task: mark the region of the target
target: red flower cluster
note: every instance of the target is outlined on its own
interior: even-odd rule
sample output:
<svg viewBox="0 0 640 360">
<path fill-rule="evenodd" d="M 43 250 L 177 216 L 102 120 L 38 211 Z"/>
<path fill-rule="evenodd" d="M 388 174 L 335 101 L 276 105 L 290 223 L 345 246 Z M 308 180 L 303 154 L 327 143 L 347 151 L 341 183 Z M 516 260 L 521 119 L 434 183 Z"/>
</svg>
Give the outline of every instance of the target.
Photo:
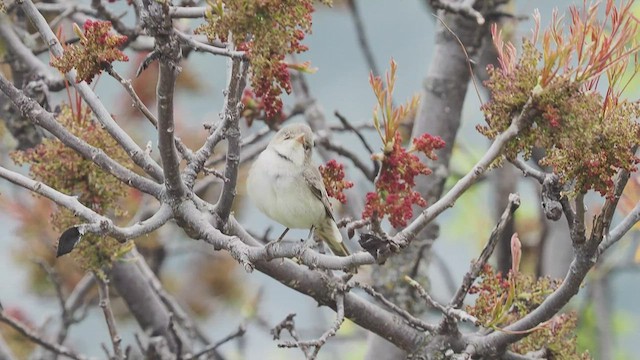
<svg viewBox="0 0 640 360">
<path fill-rule="evenodd" d="M 547 105 L 542 115 L 543 118 L 548 121 L 551 128 L 559 128 L 562 119 L 562 115 L 559 110 L 559 109 L 551 105 Z"/>
<path fill-rule="evenodd" d="M 441 149 L 445 147 L 445 143 L 441 137 L 432 135 L 427 133 L 425 133 L 417 138 L 413 138 L 413 150 L 424 153 L 427 157 L 433 160 L 437 160 L 437 156 L 433 151 L 437 149 Z"/>
<path fill-rule="evenodd" d="M 271 116 L 272 117 L 267 116 L 267 109 L 264 101 L 265 97 L 257 97 L 253 90 L 246 88 L 241 99 L 243 106 L 241 116 L 245 118 L 248 126 L 251 126 L 254 120 L 258 119 L 262 119 L 269 125 L 274 125 L 282 122 L 285 116 L 281 106 L 279 111 Z"/>
<path fill-rule="evenodd" d="M 346 197 L 343 191 L 354 186 L 353 182 L 345 180 L 344 164 L 338 163 L 334 158 L 333 160 L 328 161 L 325 166 L 319 166 L 319 170 L 322 175 L 324 184 L 327 191 L 328 196 L 335 198 L 342 203 L 346 203 Z"/>
<path fill-rule="evenodd" d="M 412 205 L 426 206 L 427 202 L 418 192 L 413 190 L 415 183 L 415 177 L 419 175 L 429 175 L 432 171 L 414 154 L 402 147 L 402 139 L 400 133 L 396 132 L 392 149 L 383 156 L 381 170 L 375 184 L 376 191 L 367 193 L 363 218 L 369 218 L 376 217 L 380 219 L 385 215 L 389 216 L 390 223 L 396 228 L 406 226 L 407 222 L 413 215 Z M 413 141 L 412 151 L 416 150 L 424 153 L 428 158 L 436 159 L 433 150 L 442 148 L 445 144 L 441 138 L 432 136 L 428 134 L 424 134 Z"/>
<path fill-rule="evenodd" d="M 250 41 L 238 43 L 237 49 L 245 52 L 251 63 L 251 83 L 257 97 L 264 105 L 266 119 L 276 119 L 282 111 L 281 95 L 292 92 L 288 67 L 284 61 L 286 56 L 307 51 L 308 47 L 302 44 L 306 34 L 310 33 L 314 8 L 314 0 L 261 0 L 257 1 L 237 0 L 225 0 L 224 5 L 219 1 L 213 5 L 211 11 L 206 17 L 206 23 L 196 29 L 196 33 L 205 34 L 210 41 L 219 40 L 226 42 L 229 33 L 233 34 L 234 39 L 251 39 Z"/>
<path fill-rule="evenodd" d="M 280 61 L 279 63 L 271 68 L 264 69 L 262 77 L 252 79 L 252 84 L 255 90 L 255 94 L 260 100 L 264 107 L 265 114 L 265 118 L 271 121 L 277 120 L 282 111 L 283 105 L 281 97 L 283 90 L 289 95 L 292 91 L 290 79 L 290 74 L 287 65 L 284 61 Z"/>
<path fill-rule="evenodd" d="M 84 23 L 82 31 L 78 26 L 74 24 L 74 30 L 80 38 L 80 42 L 67 47 L 62 57 L 58 58 L 52 60 L 51 65 L 55 67 L 65 74 L 74 68 L 78 71 L 78 82 L 83 81 L 89 82 L 104 69 L 105 66 L 110 64 L 115 61 L 129 61 L 128 57 L 118 48 L 126 43 L 127 37 L 122 35 L 110 33 L 111 27 L 111 22 L 107 21 L 96 21 L 88 20 Z"/>
</svg>

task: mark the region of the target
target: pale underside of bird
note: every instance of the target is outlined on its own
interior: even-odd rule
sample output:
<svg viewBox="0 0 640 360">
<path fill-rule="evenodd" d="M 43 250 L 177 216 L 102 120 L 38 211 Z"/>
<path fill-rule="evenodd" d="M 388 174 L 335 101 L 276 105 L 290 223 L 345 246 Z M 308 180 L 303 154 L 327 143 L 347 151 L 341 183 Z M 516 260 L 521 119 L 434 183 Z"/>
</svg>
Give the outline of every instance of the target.
<svg viewBox="0 0 640 360">
<path fill-rule="evenodd" d="M 335 255 L 346 256 L 350 254 L 344 244 L 332 213 L 331 207 L 321 174 L 311 158 L 313 145 L 313 135 L 311 130 L 306 124 L 292 124 L 284 127 L 275 135 L 267 147 L 254 162 L 249 172 L 247 183 L 247 191 L 250 198 L 257 207 L 266 215 L 289 229 L 313 229 L 315 234 L 326 243 Z"/>
</svg>

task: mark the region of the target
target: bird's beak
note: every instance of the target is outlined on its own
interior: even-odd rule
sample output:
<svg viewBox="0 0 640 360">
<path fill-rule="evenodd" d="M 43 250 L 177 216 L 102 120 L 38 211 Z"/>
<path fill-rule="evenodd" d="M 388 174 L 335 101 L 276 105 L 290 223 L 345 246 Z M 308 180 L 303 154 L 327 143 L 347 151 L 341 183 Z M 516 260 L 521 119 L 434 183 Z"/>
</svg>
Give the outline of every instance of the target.
<svg viewBox="0 0 640 360">
<path fill-rule="evenodd" d="M 299 135 L 294 139 L 298 142 L 303 145 L 304 145 L 305 142 L 304 135 L 305 134 L 301 134 Z"/>
</svg>

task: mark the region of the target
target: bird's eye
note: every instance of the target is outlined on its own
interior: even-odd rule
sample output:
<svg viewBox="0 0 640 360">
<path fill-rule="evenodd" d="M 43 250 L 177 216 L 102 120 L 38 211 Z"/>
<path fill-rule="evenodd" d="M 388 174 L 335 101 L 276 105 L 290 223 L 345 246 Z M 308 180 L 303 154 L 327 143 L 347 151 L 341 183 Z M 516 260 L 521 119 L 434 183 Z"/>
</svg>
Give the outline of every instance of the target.
<svg viewBox="0 0 640 360">
<path fill-rule="evenodd" d="M 288 140 L 291 139 L 291 135 L 289 134 L 285 134 L 284 136 L 284 140 Z"/>
<path fill-rule="evenodd" d="M 310 146 L 309 144 L 305 142 L 303 145 L 305 150 L 305 151 L 309 151 L 311 147 Z"/>
</svg>

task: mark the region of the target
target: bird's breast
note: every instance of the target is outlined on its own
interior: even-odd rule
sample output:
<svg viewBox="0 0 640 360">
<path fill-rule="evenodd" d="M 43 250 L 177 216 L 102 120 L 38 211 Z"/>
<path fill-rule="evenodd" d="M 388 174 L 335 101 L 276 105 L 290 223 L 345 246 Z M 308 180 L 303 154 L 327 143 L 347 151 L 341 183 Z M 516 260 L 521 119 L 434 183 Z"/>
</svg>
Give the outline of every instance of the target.
<svg viewBox="0 0 640 360">
<path fill-rule="evenodd" d="M 286 227 L 308 229 L 319 222 L 326 216 L 323 203 L 313 195 L 304 178 L 300 169 L 292 163 L 273 154 L 267 149 L 260 155 L 251 168 L 247 182 L 247 189 L 249 196 L 259 209 L 268 216 Z"/>
</svg>

